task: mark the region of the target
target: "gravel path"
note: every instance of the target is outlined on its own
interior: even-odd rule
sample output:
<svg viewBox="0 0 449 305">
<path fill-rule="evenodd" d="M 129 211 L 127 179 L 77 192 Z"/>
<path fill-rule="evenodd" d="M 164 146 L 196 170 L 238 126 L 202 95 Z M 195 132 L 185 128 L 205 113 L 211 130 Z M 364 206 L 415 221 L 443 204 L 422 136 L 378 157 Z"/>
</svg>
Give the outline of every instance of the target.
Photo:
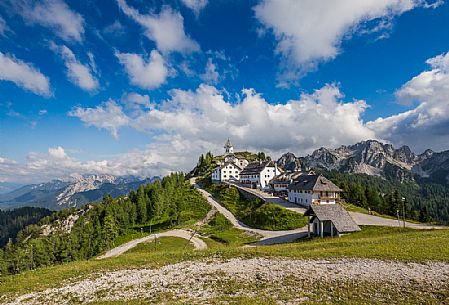
<svg viewBox="0 0 449 305">
<path fill-rule="evenodd" d="M 278 304 L 295 304 L 308 301 L 327 293 L 331 294 L 336 287 L 365 287 L 372 290 L 382 286 L 382 291 L 375 290 L 377 297 L 384 297 L 378 293 L 400 294 L 402 299 L 404 293 L 412 294 L 419 290 L 417 298 L 425 293 L 436 294 L 449 290 L 449 263 L 428 263 L 424 264 L 374 260 L 370 259 L 300 260 L 277 258 L 255 258 L 249 259 L 235 258 L 229 260 L 211 259 L 204 261 L 188 261 L 166 266 L 159 269 L 136 269 L 94 274 L 89 278 L 63 284 L 62 287 L 48 289 L 42 292 L 26 294 L 18 297 L 9 304 L 70 304 L 74 299 L 81 302 L 147 299 L 157 304 L 176 300 L 180 302 L 200 304 L 208 303 L 212 299 L 223 301 L 224 298 L 243 296 L 254 297 L 271 297 L 278 300 Z M 302 299 L 294 299 L 300 295 Z"/>
<path fill-rule="evenodd" d="M 348 212 L 358 225 L 364 225 L 383 226 L 396 227 L 403 226 L 403 222 L 398 222 L 398 220 L 392 219 L 371 215 L 369 215 L 357 212 Z M 429 225 L 423 224 L 416 224 L 408 222 L 405 222 L 405 226 L 408 228 L 419 229 L 448 229 L 448 227 L 446 226 Z"/>
<path fill-rule="evenodd" d="M 193 245 L 196 250 L 202 250 L 207 248 L 207 244 L 201 239 L 193 235 L 196 232 L 185 231 L 187 230 L 176 229 L 178 230 L 172 230 L 161 233 L 153 234 L 137 239 L 131 241 L 108 251 L 104 254 L 96 258 L 100 260 L 107 258 L 114 257 L 118 256 L 126 252 L 141 243 L 152 241 L 159 237 L 177 237 L 185 239 L 190 241 Z"/>
</svg>

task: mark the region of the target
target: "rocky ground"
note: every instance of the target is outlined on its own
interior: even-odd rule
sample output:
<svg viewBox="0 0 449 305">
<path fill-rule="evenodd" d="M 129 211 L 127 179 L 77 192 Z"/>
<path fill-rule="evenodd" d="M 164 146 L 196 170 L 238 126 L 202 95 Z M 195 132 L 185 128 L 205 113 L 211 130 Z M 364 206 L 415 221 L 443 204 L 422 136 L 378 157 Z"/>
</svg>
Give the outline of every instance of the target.
<svg viewBox="0 0 449 305">
<path fill-rule="evenodd" d="M 279 258 L 253 258 L 249 259 L 237 258 L 226 260 L 212 258 L 204 261 L 188 261 L 166 266 L 158 269 L 147 269 L 125 270 L 92 275 L 88 278 L 62 283 L 60 287 L 20 296 L 8 304 L 71 304 L 76 302 L 109 301 L 117 300 L 126 301 L 145 300 L 150 303 L 165 304 L 191 303 L 196 304 L 227 304 L 244 300 L 251 300 L 249 304 L 293 304 L 313 302 L 334 302 L 377 303 L 417 303 L 442 304 L 449 301 L 449 263 L 410 263 L 364 259 L 306 260 L 295 260 Z"/>
</svg>

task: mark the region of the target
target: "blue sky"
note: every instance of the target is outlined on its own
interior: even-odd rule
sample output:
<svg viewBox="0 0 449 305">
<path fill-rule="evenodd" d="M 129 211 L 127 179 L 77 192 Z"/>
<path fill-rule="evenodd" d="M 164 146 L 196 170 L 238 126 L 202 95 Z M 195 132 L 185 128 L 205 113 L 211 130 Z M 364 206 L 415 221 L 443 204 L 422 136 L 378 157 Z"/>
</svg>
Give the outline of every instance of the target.
<svg viewBox="0 0 449 305">
<path fill-rule="evenodd" d="M 446 150 L 449 134 L 449 5 L 441 1 L 383 0 L 356 1 L 266 0 L 253 1 L 203 0 L 144 1 L 132 0 L 102 1 L 24 0 L 5 0 L 0 5 L 0 181 L 32 182 L 62 177 L 75 173 L 96 173 L 158 175 L 174 170 L 187 170 L 193 166 L 199 153 L 209 150 L 220 154 L 225 138 L 230 137 L 238 149 L 263 150 L 277 157 L 287 150 L 302 156 L 321 146 L 332 147 L 374 138 L 399 146 L 406 144 L 419 153 L 425 149 Z"/>
</svg>

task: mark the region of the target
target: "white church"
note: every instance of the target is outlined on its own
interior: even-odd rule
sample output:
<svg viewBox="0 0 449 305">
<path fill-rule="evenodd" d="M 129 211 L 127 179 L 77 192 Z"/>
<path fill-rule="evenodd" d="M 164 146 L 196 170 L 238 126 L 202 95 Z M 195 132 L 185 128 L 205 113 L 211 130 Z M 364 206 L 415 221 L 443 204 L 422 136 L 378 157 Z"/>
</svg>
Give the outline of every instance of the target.
<svg viewBox="0 0 449 305">
<path fill-rule="evenodd" d="M 265 188 L 269 187 L 269 181 L 275 177 L 275 176 L 280 174 L 280 171 L 275 163 L 271 161 L 258 161 L 250 162 L 244 157 L 234 153 L 234 148 L 229 139 L 228 139 L 224 146 L 225 151 L 224 158 L 219 166 L 215 168 L 212 174 L 212 183 L 219 183 L 224 181 L 239 182 L 247 185 L 253 188 L 265 189 Z"/>
<path fill-rule="evenodd" d="M 240 178 L 240 172 L 250 163 L 244 157 L 234 154 L 234 150 L 233 146 L 228 138 L 224 146 L 225 151 L 224 158 L 221 163 L 212 173 L 212 182 L 217 183 L 224 181 L 234 181 L 238 182 Z"/>
</svg>

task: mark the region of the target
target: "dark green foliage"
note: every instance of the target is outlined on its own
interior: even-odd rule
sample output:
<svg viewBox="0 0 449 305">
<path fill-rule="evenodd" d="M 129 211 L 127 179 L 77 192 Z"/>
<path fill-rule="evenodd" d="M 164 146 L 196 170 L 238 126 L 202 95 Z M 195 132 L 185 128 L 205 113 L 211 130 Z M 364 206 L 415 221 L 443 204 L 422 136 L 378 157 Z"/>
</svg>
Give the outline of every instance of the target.
<svg viewBox="0 0 449 305">
<path fill-rule="evenodd" d="M 214 160 L 214 158 L 211 152 L 210 151 L 206 153 L 206 155 L 201 154 L 198 161 L 197 165 L 189 174 L 190 177 L 205 175 L 210 174 L 213 168 L 218 160 Z"/>
<path fill-rule="evenodd" d="M 173 225 L 193 223 L 206 215 L 210 207 L 202 196 L 190 186 L 181 172 L 166 177 L 162 180 L 140 187 L 137 192 L 133 191 L 126 197 L 114 199 L 110 196 L 105 196 L 102 202 L 96 205 L 87 206 L 80 210 L 72 209 L 62 210 L 42 219 L 39 226 L 35 225 L 28 226 L 18 233 L 16 243 L 9 242 L 0 252 L 0 274 L 15 273 L 40 267 L 78 260 L 88 259 L 116 246 L 118 240 L 123 240 L 123 236 L 132 233 L 140 233 L 141 229 L 146 231 L 150 224 L 154 226 L 152 231 L 167 228 Z M 75 214 L 79 216 L 69 233 L 60 224 L 72 219 Z M 48 225 L 55 229 L 47 236 L 42 235 L 42 225 Z"/>
<path fill-rule="evenodd" d="M 4 211 L 0 210 L 0 247 L 4 247 L 10 238 L 15 239 L 18 232 L 27 226 L 31 224 L 36 224 L 42 218 L 51 214 L 52 212 L 49 210 L 44 208 L 24 207 L 11 210 Z"/>
<path fill-rule="evenodd" d="M 307 218 L 295 212 L 288 210 L 277 205 L 272 203 L 265 203 L 259 207 L 249 214 L 247 218 L 243 219 L 246 223 L 250 225 L 261 229 L 270 230 L 288 230 L 302 227 L 307 225 Z"/>
<path fill-rule="evenodd" d="M 427 222 L 449 223 L 449 186 L 447 185 L 434 183 L 427 179 L 419 178 L 415 177 L 416 182 L 408 181 L 399 177 L 394 177 L 389 179 L 361 174 L 352 174 L 342 173 L 335 171 L 322 171 L 322 173 L 340 187 L 343 191 L 343 196 L 346 201 L 353 204 L 364 208 L 368 208 L 379 213 L 393 216 L 397 216 L 398 211 L 402 219 L 405 209 L 405 214 L 406 218 Z"/>
</svg>

